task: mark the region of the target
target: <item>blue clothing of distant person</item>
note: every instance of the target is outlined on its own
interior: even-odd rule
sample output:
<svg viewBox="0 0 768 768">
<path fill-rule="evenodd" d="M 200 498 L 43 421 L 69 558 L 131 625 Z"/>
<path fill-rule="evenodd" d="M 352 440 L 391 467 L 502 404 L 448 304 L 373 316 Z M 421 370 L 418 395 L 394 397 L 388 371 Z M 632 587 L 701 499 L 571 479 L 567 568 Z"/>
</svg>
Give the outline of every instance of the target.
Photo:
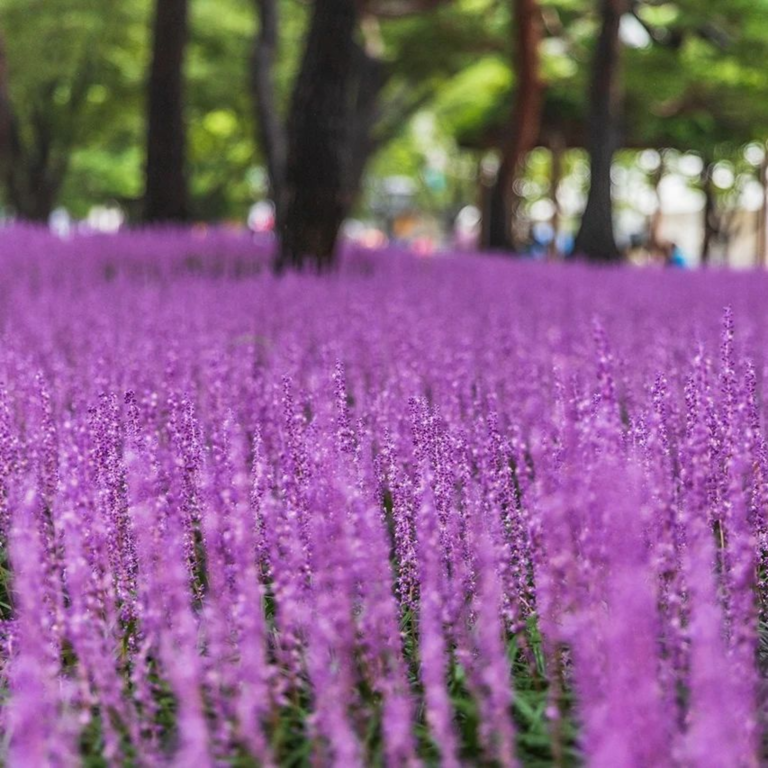
<svg viewBox="0 0 768 768">
<path fill-rule="evenodd" d="M 684 254 L 681 248 L 677 244 L 673 244 L 671 250 L 669 263 L 672 267 L 685 269 L 688 265 Z"/>
</svg>

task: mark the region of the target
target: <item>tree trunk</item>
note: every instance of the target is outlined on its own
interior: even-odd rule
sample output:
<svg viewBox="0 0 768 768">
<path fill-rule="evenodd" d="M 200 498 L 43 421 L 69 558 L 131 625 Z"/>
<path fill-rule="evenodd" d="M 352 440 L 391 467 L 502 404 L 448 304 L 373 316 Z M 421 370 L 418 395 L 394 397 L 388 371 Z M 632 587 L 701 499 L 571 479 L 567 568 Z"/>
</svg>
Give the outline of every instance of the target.
<svg viewBox="0 0 768 768">
<path fill-rule="evenodd" d="M 188 33 L 188 0 L 156 0 L 153 51 L 149 81 L 147 139 L 146 178 L 144 217 L 147 222 L 182 221 L 188 219 L 188 207 L 185 163 L 186 145 L 184 114 L 183 62 Z"/>
<path fill-rule="evenodd" d="M 16 124 L 16 119 L 10 97 L 8 79 L 8 69 L 4 39 L 0 36 L 0 161 L 4 170 L 11 162 L 14 154 L 17 129 Z"/>
<path fill-rule="evenodd" d="M 654 255 L 663 252 L 665 245 L 661 240 L 661 227 L 663 220 L 663 210 L 661 194 L 661 184 L 664 178 L 666 171 L 664 156 L 661 154 L 658 167 L 653 173 L 651 177 L 651 181 L 657 205 L 656 209 L 650 217 L 649 226 L 648 246 Z"/>
<path fill-rule="evenodd" d="M 348 169 L 353 103 L 354 67 L 357 49 L 354 37 L 358 19 L 357 0 L 316 0 L 302 64 L 293 97 L 288 123 L 288 149 L 286 170 L 285 215 L 282 222 L 280 247 L 275 266 L 278 272 L 288 267 L 301 268 L 308 258 L 320 272 L 333 266 L 338 231 L 352 203 L 352 192 L 348 187 Z"/>
<path fill-rule="evenodd" d="M 271 194 L 279 230 L 284 210 L 284 198 L 286 155 L 286 144 L 285 129 L 279 115 L 274 85 L 273 72 L 278 45 L 278 21 L 277 0 L 256 0 L 260 23 L 260 27 L 254 48 L 251 65 L 251 82 L 261 146 L 265 156 Z"/>
<path fill-rule="evenodd" d="M 487 191 L 486 198 L 486 210 L 488 218 L 487 226 L 482 229 L 487 240 L 482 244 L 487 250 L 511 250 L 511 233 L 508 225 L 509 221 L 505 191 L 508 186 L 509 167 L 502 161 L 497 172 L 497 176 L 492 185 Z"/>
<path fill-rule="evenodd" d="M 0 37 L 0 167 L 5 188 L 7 200 L 13 207 L 17 208 L 19 193 L 18 167 L 20 160 L 21 148 L 16 115 L 10 96 L 8 80 L 8 69 L 4 39 Z"/>
<path fill-rule="evenodd" d="M 706 266 L 710 263 L 712 244 L 718 234 L 719 226 L 714 189 L 712 178 L 713 164 L 705 161 L 701 176 L 702 189 L 705 199 L 703 211 L 703 232 L 701 252 L 701 265 Z"/>
<path fill-rule="evenodd" d="M 491 191 L 488 210 L 490 218 L 486 230 L 488 238 L 486 245 L 490 249 L 520 250 L 524 239 L 515 227 L 521 200 L 515 185 L 523 170 L 527 155 L 535 145 L 540 132 L 544 87 L 540 75 L 540 44 L 542 37 L 542 20 L 538 0 L 513 0 L 514 27 L 517 34 L 514 64 L 518 82 L 511 122 L 507 133 L 508 139 L 502 151 L 502 158 L 495 183 Z"/>
<path fill-rule="evenodd" d="M 766 253 L 768 246 L 768 154 L 763 160 L 757 170 L 758 180 L 761 186 L 762 198 L 760 209 L 757 214 L 756 245 L 755 263 L 758 268 L 768 266 L 768 261 L 766 257 Z"/>
<path fill-rule="evenodd" d="M 23 220 L 43 224 L 47 223 L 54 208 L 60 187 L 60 180 L 50 178 L 48 173 L 39 169 L 20 167 L 16 166 L 13 171 L 8 186 L 8 193 L 9 201 L 16 215 Z"/>
<path fill-rule="evenodd" d="M 589 138 L 590 180 L 588 199 L 574 247 L 574 251 L 596 261 L 615 261 L 621 258 L 614 238 L 611 171 L 613 156 L 619 144 L 620 94 L 620 66 L 621 46 L 619 31 L 621 17 L 626 10 L 626 0 L 600 0 L 601 18 L 601 27 L 593 60 L 590 90 L 588 129 Z"/>
<path fill-rule="evenodd" d="M 284 126 L 278 115 L 273 77 L 279 27 L 276 0 L 255 0 L 261 22 L 252 59 L 252 84 L 260 141 L 265 154 L 271 192 L 276 210 L 276 228 L 282 242 L 275 263 L 277 271 L 290 267 L 301 267 L 308 258 L 321 270 L 332 265 L 338 230 L 359 191 L 365 166 L 380 141 L 373 132 L 380 117 L 378 98 L 388 76 L 384 64 L 353 39 L 358 17 L 353 3 L 337 4 L 326 2 L 316 4 L 301 70 L 295 87 L 288 127 Z"/>
<path fill-rule="evenodd" d="M 551 219 L 552 237 L 548 250 L 549 259 L 555 259 L 560 256 L 558 240 L 561 223 L 561 209 L 558 197 L 558 193 L 563 176 L 563 157 L 565 150 L 565 145 L 561 134 L 556 134 L 553 138 L 550 149 L 551 157 L 550 194 L 553 210 Z"/>
<path fill-rule="evenodd" d="M 48 120 L 47 110 L 43 108 L 33 112 L 30 146 L 23 144 L 18 125 L 16 114 L 11 101 L 8 83 L 7 59 L 5 54 L 4 41 L 0 37 L 0 168 L 8 202 L 17 216 L 24 220 L 47 223 L 56 201 L 66 168 L 63 164 L 53 162 L 51 154 L 53 136 Z"/>
</svg>

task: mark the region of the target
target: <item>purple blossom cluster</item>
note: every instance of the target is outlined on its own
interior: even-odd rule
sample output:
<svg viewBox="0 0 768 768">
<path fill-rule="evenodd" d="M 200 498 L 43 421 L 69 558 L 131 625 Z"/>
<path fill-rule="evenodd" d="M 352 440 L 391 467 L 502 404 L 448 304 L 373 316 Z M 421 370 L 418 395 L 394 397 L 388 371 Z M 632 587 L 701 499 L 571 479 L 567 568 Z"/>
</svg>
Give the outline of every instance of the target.
<svg viewBox="0 0 768 768">
<path fill-rule="evenodd" d="M 697 274 L 527 264 L 476 256 L 417 259 L 394 253 L 347 253 L 338 275 L 274 277 L 265 267 L 268 246 L 219 232 L 154 232 L 58 241 L 39 231 L 16 229 L 0 233 L 0 661 L 2 760 L 10 766 L 125 765 L 497 765 L 585 763 L 597 767 L 756 766 L 766 757 L 765 621 L 768 604 L 768 275 L 713 272 Z"/>
</svg>

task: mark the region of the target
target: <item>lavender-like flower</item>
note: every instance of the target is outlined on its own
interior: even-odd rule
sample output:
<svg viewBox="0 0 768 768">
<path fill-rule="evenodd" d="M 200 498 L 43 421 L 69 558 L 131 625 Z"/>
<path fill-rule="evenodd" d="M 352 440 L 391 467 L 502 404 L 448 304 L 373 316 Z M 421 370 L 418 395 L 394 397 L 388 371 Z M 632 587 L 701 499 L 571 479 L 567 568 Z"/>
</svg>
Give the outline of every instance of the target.
<svg viewBox="0 0 768 768">
<path fill-rule="evenodd" d="M 502 765 L 581 762 L 595 766 L 746 766 L 760 764 L 766 735 L 763 631 L 768 614 L 768 277 L 752 274 L 598 270 L 468 256 L 416 260 L 403 253 L 363 253 L 347 247 L 335 276 L 271 275 L 268 245 L 225 230 L 132 232 L 58 240 L 41 230 L 12 226 L 0 232 L 0 686 L 0 762 L 12 766 L 105 764 L 170 765 Z"/>
</svg>

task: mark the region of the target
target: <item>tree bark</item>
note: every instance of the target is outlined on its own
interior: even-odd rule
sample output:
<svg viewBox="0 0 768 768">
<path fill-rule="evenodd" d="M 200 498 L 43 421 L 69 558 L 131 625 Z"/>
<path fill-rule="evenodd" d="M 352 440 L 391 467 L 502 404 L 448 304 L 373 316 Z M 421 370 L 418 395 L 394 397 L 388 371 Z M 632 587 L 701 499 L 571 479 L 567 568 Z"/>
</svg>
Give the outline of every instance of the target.
<svg viewBox="0 0 768 768">
<path fill-rule="evenodd" d="M 148 86 L 148 111 L 144 219 L 149 222 L 183 221 L 188 218 L 187 188 L 185 163 L 186 157 L 186 143 L 184 110 L 183 62 L 188 33 L 188 0 L 156 0 L 152 59 Z"/>
<path fill-rule="evenodd" d="M 66 168 L 66 164 L 56 163 L 52 158 L 53 136 L 45 107 L 33 111 L 30 128 L 31 142 L 27 146 L 22 142 L 16 113 L 10 96 L 7 63 L 4 42 L 0 37 L 0 168 L 8 202 L 16 214 L 24 220 L 44 223 L 48 221 L 56 200 Z"/>
<path fill-rule="evenodd" d="M 544 90 L 544 86 L 540 76 L 540 44 L 542 37 L 542 20 L 538 0 L 513 0 L 514 25 L 516 33 L 516 43 L 514 64 L 518 82 L 511 122 L 507 133 L 508 141 L 502 149 L 502 158 L 496 179 L 490 193 L 488 212 L 490 218 L 486 230 L 488 239 L 485 245 L 490 249 L 520 250 L 523 244 L 523 238 L 515 226 L 521 201 L 516 184 L 523 170 L 527 155 L 535 145 L 540 132 Z"/>
<path fill-rule="evenodd" d="M 565 145 L 562 136 L 558 133 L 553 137 L 550 148 L 551 158 L 550 193 L 553 210 L 551 219 L 552 237 L 548 250 L 549 259 L 555 259 L 560 256 L 558 240 L 561 223 L 561 208 L 558 197 L 558 193 L 563 176 L 563 157 L 565 150 Z"/>
<path fill-rule="evenodd" d="M 659 164 L 658 168 L 652 173 L 651 180 L 653 190 L 657 205 L 656 209 L 650 217 L 649 226 L 648 246 L 653 254 L 657 254 L 662 252 L 665 245 L 661 239 L 661 227 L 663 220 L 663 210 L 661 192 L 661 184 L 664 178 L 666 171 L 664 156 L 660 154 Z"/>
<path fill-rule="evenodd" d="M 10 97 L 8 79 L 8 67 L 4 39 L 0 36 L 0 162 L 5 169 L 10 163 L 14 153 L 17 128 L 16 127 L 16 119 Z"/>
<path fill-rule="evenodd" d="M 319 271 L 325 271 L 333 265 L 339 229 L 352 203 L 353 192 L 349 187 L 349 151 L 352 134 L 351 120 L 354 107 L 354 69 L 358 49 L 354 38 L 358 17 L 357 0 L 316 0 L 301 68 L 294 92 L 288 123 L 288 139 L 285 196 L 285 213 L 281 226 L 281 242 L 275 265 L 278 272 L 289 267 L 300 268 L 310 259 Z"/>
<path fill-rule="evenodd" d="M 713 164 L 705 160 L 704 166 L 701 173 L 701 184 L 705 199 L 703 211 L 703 231 L 701 251 L 701 265 L 706 266 L 710 263 L 711 257 L 712 244 L 719 232 L 720 227 L 718 219 L 713 180 L 712 179 Z"/>
<path fill-rule="evenodd" d="M 288 206 L 287 185 L 288 152 L 287 129 L 278 115 L 273 74 L 278 44 L 279 23 L 276 0 L 256 0 L 260 24 L 251 64 L 251 78 L 260 142 L 265 155 L 270 189 L 276 212 L 276 227 L 283 243 L 291 243 L 305 236 L 288 234 L 285 227 L 305 224 L 305 217 L 295 210 L 286 224 Z M 345 41 L 352 62 L 346 73 L 347 81 L 342 88 L 346 95 L 338 107 L 345 111 L 343 140 L 346 145 L 336 153 L 338 166 L 330 178 L 337 179 L 339 192 L 333 193 L 343 200 L 342 221 L 359 190 L 367 160 L 380 144 L 374 130 L 380 118 L 378 98 L 388 76 L 383 63 L 352 38 Z M 284 259 L 284 247 L 276 261 L 277 268 L 302 265 L 304 257 L 318 258 L 312 251 Z M 299 76 L 291 115 L 296 115 L 299 84 L 306 83 L 306 75 Z M 292 151 L 296 151 L 298 135 L 293 130 Z M 331 218 L 328 226 L 338 228 L 336 215 Z M 323 258 L 323 267 L 333 259 L 326 254 Z M 332 236 L 328 233 L 321 238 L 328 243 Z M 295 174 L 297 170 L 295 158 L 291 170 Z M 312 72 L 313 77 L 320 77 L 322 73 Z M 311 248 L 307 243 L 296 248 Z"/>
<path fill-rule="evenodd" d="M 621 102 L 620 91 L 620 72 L 621 46 L 619 31 L 621 17 L 627 9 L 627 0 L 600 0 L 601 27 L 593 59 L 589 99 L 588 132 L 589 136 L 590 180 L 588 199 L 574 247 L 575 252 L 596 261 L 615 261 L 621 258 L 615 241 L 613 218 L 611 170 L 614 153 L 619 145 L 619 126 Z"/>
<path fill-rule="evenodd" d="M 42 224 L 47 223 L 54 208 L 60 187 L 60 179 L 51 179 L 49 175 L 44 169 L 17 167 L 13 171 L 8 183 L 8 196 L 11 206 L 18 217 L 23 220 Z"/>
<path fill-rule="evenodd" d="M 280 118 L 275 91 L 273 71 L 278 47 L 278 34 L 279 26 L 277 4 L 277 0 L 255 0 L 260 21 L 260 28 L 255 43 L 251 64 L 251 83 L 260 141 L 265 156 L 271 197 L 275 207 L 276 221 L 281 223 L 284 210 L 284 199 L 286 156 L 286 143 L 285 128 Z"/>
<path fill-rule="evenodd" d="M 11 100 L 8 79 L 8 67 L 4 39 L 0 37 L 0 167 L 8 201 L 16 209 L 18 200 L 19 182 L 17 170 L 20 158 L 21 148 L 16 114 Z"/>
</svg>

